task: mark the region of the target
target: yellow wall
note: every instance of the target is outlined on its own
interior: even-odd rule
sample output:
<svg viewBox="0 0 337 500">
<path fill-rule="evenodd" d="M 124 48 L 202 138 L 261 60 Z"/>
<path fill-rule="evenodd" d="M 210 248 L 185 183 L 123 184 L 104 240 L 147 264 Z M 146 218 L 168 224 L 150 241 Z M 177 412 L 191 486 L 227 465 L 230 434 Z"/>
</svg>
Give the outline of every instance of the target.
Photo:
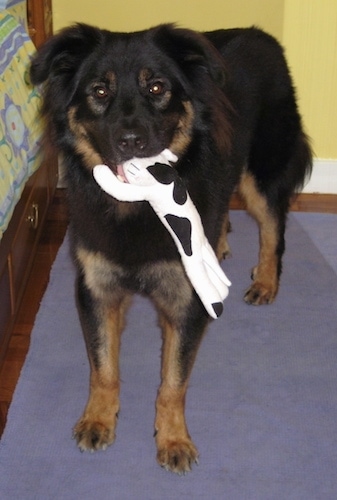
<svg viewBox="0 0 337 500">
<path fill-rule="evenodd" d="M 337 158 L 337 0 L 285 0 L 283 40 L 296 85 L 298 93 L 300 107 L 308 133 L 312 138 L 315 155 L 320 158 Z"/>
<path fill-rule="evenodd" d="M 171 0 L 165 3 L 154 0 L 96 0 L 92 3 L 81 0 L 53 0 L 54 24 L 54 31 L 75 22 L 85 22 L 115 31 L 130 31 L 144 29 L 163 22 L 176 22 L 180 25 L 200 30 L 242 26 L 258 25 L 278 38 L 284 44 L 298 93 L 300 109 L 303 115 L 306 129 L 312 139 L 315 155 L 319 158 L 330 158 L 337 159 L 337 37 L 337 0 Z"/>
<path fill-rule="evenodd" d="M 257 24 L 279 37 L 282 35 L 283 18 L 283 6 L 284 0 L 172 0 L 168 1 L 148 0 L 98 0 L 86 2 L 82 0 L 53 0 L 54 30 L 56 31 L 62 27 L 77 21 L 93 24 L 114 31 L 131 31 L 145 29 L 163 22 L 176 22 L 181 26 L 199 30 L 205 30 L 226 27 L 248 26 L 253 24 Z"/>
</svg>

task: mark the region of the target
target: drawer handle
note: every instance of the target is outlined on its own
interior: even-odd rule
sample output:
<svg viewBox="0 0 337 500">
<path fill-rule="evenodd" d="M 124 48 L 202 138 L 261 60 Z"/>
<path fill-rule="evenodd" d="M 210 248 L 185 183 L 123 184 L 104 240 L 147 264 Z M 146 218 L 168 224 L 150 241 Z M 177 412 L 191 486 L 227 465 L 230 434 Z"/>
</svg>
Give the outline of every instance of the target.
<svg viewBox="0 0 337 500">
<path fill-rule="evenodd" d="M 26 219 L 29 223 L 32 229 L 36 230 L 38 228 L 39 220 L 39 214 L 38 205 L 37 203 L 33 203 L 31 207 L 31 214 L 28 215 L 27 219 Z"/>
</svg>

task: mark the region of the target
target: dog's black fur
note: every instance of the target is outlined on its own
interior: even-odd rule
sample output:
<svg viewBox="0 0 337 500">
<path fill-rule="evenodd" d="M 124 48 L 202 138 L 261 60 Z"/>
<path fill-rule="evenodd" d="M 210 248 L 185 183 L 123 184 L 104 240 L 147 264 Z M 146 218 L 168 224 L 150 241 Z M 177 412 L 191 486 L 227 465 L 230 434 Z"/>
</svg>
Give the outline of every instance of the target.
<svg viewBox="0 0 337 500">
<path fill-rule="evenodd" d="M 226 239 L 229 200 L 236 187 L 242 196 L 250 213 L 258 221 L 261 246 L 258 265 L 253 270 L 253 282 L 245 296 L 246 302 L 254 304 L 269 303 L 276 297 L 281 270 L 286 216 L 292 195 L 303 183 L 311 168 L 311 152 L 301 124 L 292 83 L 281 47 L 272 37 L 255 28 L 217 31 L 203 34 L 167 25 L 132 34 L 113 33 L 84 25 L 77 25 L 64 30 L 47 42 L 39 51 L 32 64 L 31 75 L 34 84 L 45 83 L 43 112 L 47 119 L 52 140 L 62 154 L 67 173 L 73 252 L 78 271 L 77 286 L 78 305 L 91 366 L 91 387 L 89 400 L 83 415 L 75 426 L 74 433 L 81 450 L 102 449 L 113 442 L 119 405 L 118 349 L 124 314 L 132 293 L 147 293 L 156 304 L 163 332 L 162 381 L 157 398 L 155 430 L 159 464 L 180 474 L 188 471 L 199 455 L 187 431 L 184 415 L 185 393 L 196 352 L 208 321 L 207 314 L 184 274 L 177 250 L 169 234 L 146 202 L 122 203 L 103 193 L 93 179 L 92 168 L 103 161 L 115 172 L 118 165 L 134 156 L 149 157 L 168 147 L 179 157 L 176 168 L 200 213 L 207 237 L 220 258 L 229 251 Z"/>
</svg>

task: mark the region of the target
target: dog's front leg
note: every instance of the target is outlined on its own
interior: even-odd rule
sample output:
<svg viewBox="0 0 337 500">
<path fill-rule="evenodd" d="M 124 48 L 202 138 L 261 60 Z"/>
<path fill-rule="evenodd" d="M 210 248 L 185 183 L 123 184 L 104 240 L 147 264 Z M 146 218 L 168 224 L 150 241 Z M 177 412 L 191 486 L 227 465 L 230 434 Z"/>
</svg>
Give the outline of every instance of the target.
<svg viewBox="0 0 337 500">
<path fill-rule="evenodd" d="M 187 339 L 183 329 L 178 328 L 165 318 L 161 318 L 163 333 L 162 376 L 162 382 L 158 394 L 156 405 L 155 435 L 157 447 L 157 461 L 161 466 L 170 471 L 180 474 L 184 474 L 190 471 L 193 463 L 198 463 L 198 452 L 188 432 L 185 417 L 185 400 L 189 377 L 204 328 L 200 324 L 196 327 L 198 331 L 192 339 Z M 201 324 L 205 325 L 206 321 L 201 320 Z"/>
<path fill-rule="evenodd" d="M 93 451 L 106 448 L 115 440 L 115 431 L 119 409 L 119 392 L 120 388 L 119 373 L 119 360 L 120 338 L 124 323 L 124 313 L 129 299 L 125 297 L 108 296 L 95 297 L 93 291 L 88 288 L 82 276 L 78 280 L 78 306 L 90 363 L 90 395 L 84 413 L 75 426 L 74 431 L 74 436 L 81 451 Z"/>
</svg>

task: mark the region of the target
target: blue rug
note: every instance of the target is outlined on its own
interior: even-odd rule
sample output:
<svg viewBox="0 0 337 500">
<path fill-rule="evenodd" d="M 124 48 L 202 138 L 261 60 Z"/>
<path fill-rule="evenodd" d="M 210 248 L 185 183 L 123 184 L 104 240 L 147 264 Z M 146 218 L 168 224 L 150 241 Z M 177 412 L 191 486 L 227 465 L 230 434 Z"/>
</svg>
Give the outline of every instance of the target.
<svg viewBox="0 0 337 500">
<path fill-rule="evenodd" d="M 190 432 L 200 452 L 200 465 L 185 477 L 178 477 L 161 469 L 156 463 L 153 433 L 154 403 L 159 381 L 160 357 L 160 336 L 153 307 L 145 298 L 135 297 L 122 342 L 121 363 L 122 380 L 121 409 L 115 444 L 104 452 L 81 454 L 71 438 L 72 427 L 82 411 L 88 394 L 88 364 L 74 302 L 73 289 L 74 272 L 68 253 L 68 239 L 64 241 L 53 267 L 48 287 L 35 323 L 30 350 L 17 387 L 0 447 L 0 498 L 6 500 L 94 499 L 165 500 L 182 498 L 244 500 L 337 499 L 337 215 L 290 214 L 287 232 L 287 248 L 279 295 L 273 306 L 249 307 L 241 299 L 249 281 L 250 270 L 256 262 L 258 236 L 254 222 L 244 212 L 232 212 L 231 219 L 234 230 L 230 237 L 233 258 L 223 263 L 226 273 L 233 283 L 222 317 L 212 323 L 202 345 L 194 368 L 187 400 L 187 416 Z"/>
</svg>

